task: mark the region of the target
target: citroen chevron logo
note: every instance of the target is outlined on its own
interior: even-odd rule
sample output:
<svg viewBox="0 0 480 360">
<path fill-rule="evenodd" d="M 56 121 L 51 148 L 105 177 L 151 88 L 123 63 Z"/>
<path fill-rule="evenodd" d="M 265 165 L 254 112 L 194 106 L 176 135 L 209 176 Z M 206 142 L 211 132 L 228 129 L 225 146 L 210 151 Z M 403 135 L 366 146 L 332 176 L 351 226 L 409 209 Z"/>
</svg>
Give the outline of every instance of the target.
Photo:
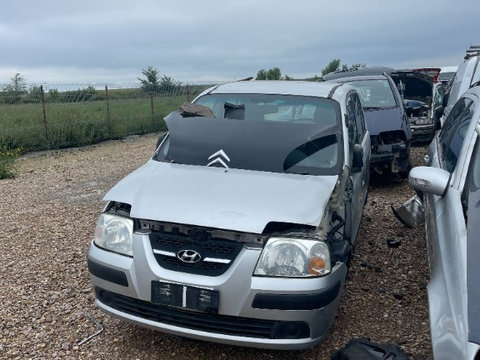
<svg viewBox="0 0 480 360">
<path fill-rule="evenodd" d="M 220 150 L 209 156 L 208 160 L 212 160 L 206 165 L 208 166 L 212 166 L 218 164 L 228 169 L 229 168 L 225 160 L 230 163 L 230 159 L 221 148 Z"/>
</svg>

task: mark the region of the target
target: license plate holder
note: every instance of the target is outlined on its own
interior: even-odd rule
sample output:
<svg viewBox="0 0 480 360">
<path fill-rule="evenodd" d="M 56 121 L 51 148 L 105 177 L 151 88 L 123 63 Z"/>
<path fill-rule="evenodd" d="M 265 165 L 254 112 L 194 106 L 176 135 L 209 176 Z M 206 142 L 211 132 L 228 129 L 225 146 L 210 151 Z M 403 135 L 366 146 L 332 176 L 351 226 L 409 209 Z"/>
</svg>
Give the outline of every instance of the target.
<svg viewBox="0 0 480 360">
<path fill-rule="evenodd" d="M 212 314 L 217 314 L 219 305 L 219 292 L 215 290 L 173 283 L 158 281 L 152 281 L 151 286 L 151 299 L 152 303 L 164 305 L 191 310 L 201 312 Z"/>
</svg>

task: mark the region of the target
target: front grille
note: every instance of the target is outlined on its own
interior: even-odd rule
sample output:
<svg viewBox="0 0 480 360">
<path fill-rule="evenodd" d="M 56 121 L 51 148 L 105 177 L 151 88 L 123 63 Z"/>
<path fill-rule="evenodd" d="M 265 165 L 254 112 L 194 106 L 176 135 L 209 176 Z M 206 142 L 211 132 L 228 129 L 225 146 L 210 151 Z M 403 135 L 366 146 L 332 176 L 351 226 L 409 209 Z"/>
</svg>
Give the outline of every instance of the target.
<svg viewBox="0 0 480 360">
<path fill-rule="evenodd" d="M 389 131 L 385 132 L 382 132 L 378 135 L 371 135 L 371 141 L 372 145 L 383 145 L 401 143 L 405 142 L 406 140 L 405 134 L 401 131 Z"/>
<path fill-rule="evenodd" d="M 371 135 L 371 141 L 372 153 L 395 152 L 401 151 L 402 149 L 406 149 L 406 141 L 405 134 L 401 131 L 391 131 L 389 132 L 383 132 L 378 135 Z"/>
<path fill-rule="evenodd" d="M 192 311 L 188 311 L 163 305 L 159 305 L 113 293 L 103 289 L 95 288 L 96 295 L 99 300 L 106 305 L 124 313 L 164 324 L 201 331 L 236 336 L 272 339 L 295 339 L 308 338 L 310 334 L 308 323 L 297 321 L 278 321 L 236 317 L 221 315 L 216 315 Z"/>
<path fill-rule="evenodd" d="M 218 276 L 224 273 L 235 259 L 243 247 L 243 243 L 225 239 L 217 238 L 212 238 L 210 234 L 206 231 L 201 232 L 197 230 L 188 234 L 178 233 L 168 233 L 161 230 L 152 230 L 150 236 L 150 241 L 156 260 L 160 266 L 169 270 L 211 276 Z M 193 263 L 183 262 L 176 255 L 183 250 L 191 250 L 197 252 L 201 257 L 200 261 Z"/>
</svg>

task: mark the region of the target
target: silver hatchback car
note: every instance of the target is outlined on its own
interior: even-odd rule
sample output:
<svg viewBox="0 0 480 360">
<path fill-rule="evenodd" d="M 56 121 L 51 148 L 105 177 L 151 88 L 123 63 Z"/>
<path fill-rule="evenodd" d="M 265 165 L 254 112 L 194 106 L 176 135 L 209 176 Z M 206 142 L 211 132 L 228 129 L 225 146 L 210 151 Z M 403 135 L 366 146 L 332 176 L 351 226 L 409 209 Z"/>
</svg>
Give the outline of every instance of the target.
<svg viewBox="0 0 480 360">
<path fill-rule="evenodd" d="M 347 262 L 354 243 L 366 199 L 369 175 L 370 137 L 365 125 L 363 111 L 357 92 L 348 85 L 289 81 L 252 81 L 225 84 L 208 89 L 195 100 L 192 112 L 174 112 L 166 117 L 168 132 L 149 161 L 117 184 L 105 196 L 106 206 L 98 221 L 95 234 L 88 255 L 88 267 L 98 306 L 105 312 L 126 321 L 180 336 L 229 344 L 276 349 L 302 349 L 312 346 L 326 335 L 335 317 L 347 271 Z"/>
<path fill-rule="evenodd" d="M 466 50 L 466 54 L 462 63 L 458 66 L 456 74 L 452 81 L 450 90 L 448 91 L 447 101 L 442 118 L 440 120 L 442 127 L 450 111 L 462 94 L 470 88 L 473 84 L 477 84 L 480 80 L 480 46 L 472 46 Z"/>
<path fill-rule="evenodd" d="M 467 359 L 471 360 L 480 359 L 480 264 L 479 260 L 480 248 L 480 87 L 476 86 L 464 93 L 451 110 L 442 129 L 436 136 L 430 145 L 426 160 L 428 167 L 417 167 L 411 170 L 409 180 L 414 189 L 423 193 L 425 214 L 426 233 L 430 272 L 430 281 L 427 288 L 429 301 L 430 323 L 433 351 L 435 360 Z"/>
</svg>

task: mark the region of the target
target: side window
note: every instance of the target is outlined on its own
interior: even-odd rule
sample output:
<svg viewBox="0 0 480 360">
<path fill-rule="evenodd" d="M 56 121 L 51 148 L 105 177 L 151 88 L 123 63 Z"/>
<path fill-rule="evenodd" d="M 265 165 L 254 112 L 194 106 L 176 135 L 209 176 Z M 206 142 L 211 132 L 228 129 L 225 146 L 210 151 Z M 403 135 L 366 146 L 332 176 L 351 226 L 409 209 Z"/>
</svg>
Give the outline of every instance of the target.
<svg viewBox="0 0 480 360">
<path fill-rule="evenodd" d="M 470 169 L 469 171 L 471 172 L 470 181 L 471 187 L 475 189 L 480 189 L 480 146 L 477 139 L 476 149 L 473 154 L 472 157 L 470 164 Z"/>
<path fill-rule="evenodd" d="M 464 215 L 467 220 L 469 197 L 470 193 L 478 191 L 480 188 L 480 143 L 477 137 L 476 144 L 470 161 L 468 173 L 466 182 L 463 190 L 462 197 L 462 206 L 464 211 Z"/>
<path fill-rule="evenodd" d="M 347 98 L 347 124 L 349 136 L 349 142 L 350 148 L 353 148 L 353 145 L 357 143 L 359 136 L 357 124 L 357 117 L 358 113 L 356 104 L 358 100 L 358 96 L 352 92 Z"/>
<path fill-rule="evenodd" d="M 436 108 L 442 106 L 443 99 L 444 93 L 444 87 L 441 85 L 437 86 L 435 86 L 434 95 L 434 107 Z"/>
<path fill-rule="evenodd" d="M 362 105 L 358 96 L 356 96 L 356 103 L 355 105 L 356 109 L 357 129 L 358 134 L 357 143 L 361 143 L 364 136 L 366 132 L 366 127 L 363 110 Z"/>
<path fill-rule="evenodd" d="M 452 110 L 439 136 L 439 141 L 441 153 L 440 158 L 441 164 L 444 169 L 450 172 L 454 170 L 462 147 L 464 138 L 474 111 L 471 100 L 466 98 L 461 98 L 456 104 Z"/>
</svg>

